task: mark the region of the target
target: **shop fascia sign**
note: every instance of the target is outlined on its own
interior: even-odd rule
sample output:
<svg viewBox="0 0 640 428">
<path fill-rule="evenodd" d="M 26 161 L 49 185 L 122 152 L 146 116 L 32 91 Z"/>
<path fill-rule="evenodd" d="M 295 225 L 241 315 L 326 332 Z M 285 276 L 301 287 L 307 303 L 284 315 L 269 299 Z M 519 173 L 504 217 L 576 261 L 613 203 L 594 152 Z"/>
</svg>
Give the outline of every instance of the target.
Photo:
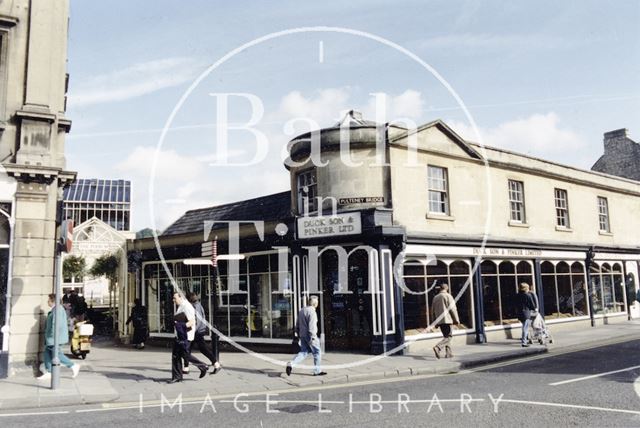
<svg viewBox="0 0 640 428">
<path fill-rule="evenodd" d="M 302 217 L 297 219 L 298 239 L 320 238 L 334 236 L 340 236 L 358 234 L 362 232 L 361 216 L 359 211 L 351 213 L 345 213 L 328 216 L 316 216 Z"/>
<path fill-rule="evenodd" d="M 529 249 L 507 248 L 489 248 L 485 247 L 483 248 L 473 248 L 473 255 L 490 256 L 507 256 L 514 257 L 521 256 L 525 257 L 534 256 L 542 256 L 542 250 L 536 249 Z"/>
</svg>

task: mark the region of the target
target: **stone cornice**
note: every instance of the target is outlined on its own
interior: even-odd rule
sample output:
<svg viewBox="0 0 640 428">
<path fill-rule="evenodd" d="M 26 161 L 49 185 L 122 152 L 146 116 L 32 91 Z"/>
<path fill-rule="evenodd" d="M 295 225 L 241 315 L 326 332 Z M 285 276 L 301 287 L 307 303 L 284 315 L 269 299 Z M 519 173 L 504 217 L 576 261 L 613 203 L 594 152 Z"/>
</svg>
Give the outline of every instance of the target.
<svg viewBox="0 0 640 428">
<path fill-rule="evenodd" d="M 46 121 L 52 124 L 56 119 L 56 115 L 51 113 L 42 111 L 26 110 L 19 110 L 15 112 L 15 116 L 21 119 L 27 119 L 39 121 Z"/>
<path fill-rule="evenodd" d="M 18 24 L 19 20 L 18 18 L 10 16 L 0 14 L 0 27 L 9 28 L 16 26 Z"/>
<path fill-rule="evenodd" d="M 16 178 L 20 182 L 31 182 L 50 183 L 57 178 L 63 183 L 69 184 L 75 180 L 77 173 L 72 171 L 63 171 L 61 168 L 42 166 L 7 163 L 2 165 L 9 176 Z"/>
</svg>

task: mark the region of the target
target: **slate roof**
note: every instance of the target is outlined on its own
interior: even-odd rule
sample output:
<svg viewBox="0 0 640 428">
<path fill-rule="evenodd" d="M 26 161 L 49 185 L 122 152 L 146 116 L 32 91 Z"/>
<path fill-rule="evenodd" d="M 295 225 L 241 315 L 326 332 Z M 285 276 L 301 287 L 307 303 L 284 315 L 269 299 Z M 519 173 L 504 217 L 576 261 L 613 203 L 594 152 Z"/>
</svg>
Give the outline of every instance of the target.
<svg viewBox="0 0 640 428">
<path fill-rule="evenodd" d="M 211 207 L 197 209 L 188 211 L 181 217 L 167 228 L 162 234 L 162 236 L 196 233 L 202 233 L 205 221 L 223 220 L 227 221 L 236 220 L 258 220 L 269 221 L 286 218 L 291 216 L 291 195 L 290 191 L 283 192 L 237 202 Z M 221 223 L 220 227 L 225 227 Z"/>
</svg>

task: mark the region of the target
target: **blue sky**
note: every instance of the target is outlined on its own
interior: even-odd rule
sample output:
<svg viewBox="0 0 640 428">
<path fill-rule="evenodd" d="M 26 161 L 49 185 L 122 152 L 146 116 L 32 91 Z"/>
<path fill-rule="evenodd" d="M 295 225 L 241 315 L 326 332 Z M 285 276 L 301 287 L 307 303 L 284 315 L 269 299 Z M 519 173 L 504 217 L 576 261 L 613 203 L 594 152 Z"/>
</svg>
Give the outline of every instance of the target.
<svg viewBox="0 0 640 428">
<path fill-rule="evenodd" d="M 80 177 L 123 178 L 133 181 L 133 230 L 152 225 L 148 201 L 151 160 L 157 150 L 160 130 L 183 93 L 200 73 L 230 51 L 254 39 L 276 31 L 309 26 L 342 27 L 371 33 L 403 46 L 434 68 L 456 91 L 475 118 L 485 143 L 588 169 L 602 153 L 602 132 L 627 127 L 634 141 L 640 138 L 640 1 L 606 3 L 593 1 L 481 2 L 469 1 L 231 2 L 194 0 L 187 2 L 156 0 L 94 2 L 72 0 L 68 58 L 71 77 L 68 114 L 74 123 L 66 147 L 69 168 L 78 171 Z M 435 78 L 407 57 L 381 43 L 343 33 L 318 32 L 283 36 L 244 50 L 208 75 L 183 105 L 159 153 L 153 200 L 157 228 L 164 228 L 186 210 L 286 190 L 290 182 L 280 159 L 281 147 L 290 138 L 283 130 L 284 122 L 297 116 L 309 116 L 322 126 L 334 123 L 343 109 L 357 108 L 373 116 L 371 93 L 384 92 L 388 98 L 388 118 L 407 117 L 420 124 L 441 117 L 463 135 L 472 137 L 470 125 L 452 96 Z M 250 93 L 260 97 L 265 114 L 257 128 L 270 138 L 269 152 L 262 162 L 251 167 L 214 167 L 216 134 L 216 103 L 210 93 Z M 251 158 L 253 144 L 248 133 L 231 132 L 229 153 L 239 160 Z M 245 122 L 251 113 L 246 100 L 235 99 L 229 113 L 231 122 Z M 320 62 L 320 42 L 324 55 Z"/>
</svg>

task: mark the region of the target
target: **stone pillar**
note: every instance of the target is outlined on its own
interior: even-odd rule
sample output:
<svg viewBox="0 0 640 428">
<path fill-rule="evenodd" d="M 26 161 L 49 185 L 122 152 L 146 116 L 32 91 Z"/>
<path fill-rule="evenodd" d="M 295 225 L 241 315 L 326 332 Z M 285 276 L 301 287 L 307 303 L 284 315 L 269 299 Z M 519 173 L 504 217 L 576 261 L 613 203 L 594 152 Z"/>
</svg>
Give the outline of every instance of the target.
<svg viewBox="0 0 640 428">
<path fill-rule="evenodd" d="M 41 347 L 41 332 L 47 309 L 47 295 L 53 291 L 54 277 L 54 247 L 56 235 L 55 217 L 57 194 L 57 183 L 48 184 L 40 182 L 19 181 L 15 199 L 15 231 L 12 287 L 9 355 L 10 365 L 14 368 L 35 362 Z"/>
</svg>

